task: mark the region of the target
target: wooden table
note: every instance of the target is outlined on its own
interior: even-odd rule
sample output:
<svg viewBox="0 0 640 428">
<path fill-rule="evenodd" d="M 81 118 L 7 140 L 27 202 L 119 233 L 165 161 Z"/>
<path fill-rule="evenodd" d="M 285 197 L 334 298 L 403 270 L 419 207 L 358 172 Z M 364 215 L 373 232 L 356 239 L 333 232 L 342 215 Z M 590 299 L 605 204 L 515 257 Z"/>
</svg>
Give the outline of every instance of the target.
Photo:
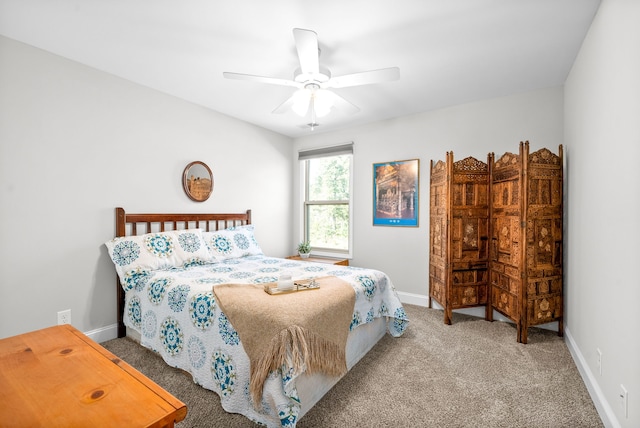
<svg viewBox="0 0 640 428">
<path fill-rule="evenodd" d="M 314 256 L 311 256 L 307 258 L 303 258 L 298 255 L 295 255 L 286 257 L 287 259 L 305 261 L 330 264 L 337 265 L 349 266 L 349 259 L 334 258 Z"/>
<path fill-rule="evenodd" d="M 126 363 L 70 325 L 60 325 L 0 340 L 0 426 L 36 427 L 173 427 L 175 422 L 183 420 L 187 413 L 186 405 Z"/>
</svg>

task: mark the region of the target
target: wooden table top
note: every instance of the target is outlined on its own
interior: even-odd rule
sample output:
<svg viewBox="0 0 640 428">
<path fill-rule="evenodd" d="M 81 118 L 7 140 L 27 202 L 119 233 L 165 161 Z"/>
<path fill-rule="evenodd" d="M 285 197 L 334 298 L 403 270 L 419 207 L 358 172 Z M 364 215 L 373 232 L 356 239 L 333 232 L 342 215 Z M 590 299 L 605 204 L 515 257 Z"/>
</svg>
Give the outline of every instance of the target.
<svg viewBox="0 0 640 428">
<path fill-rule="evenodd" d="M 0 412 L 3 416 L 0 425 L 22 427 L 97 427 L 102 426 L 125 427 L 171 427 L 186 417 L 187 411 L 186 405 L 129 365 L 70 325 L 60 325 L 0 340 Z"/>
</svg>

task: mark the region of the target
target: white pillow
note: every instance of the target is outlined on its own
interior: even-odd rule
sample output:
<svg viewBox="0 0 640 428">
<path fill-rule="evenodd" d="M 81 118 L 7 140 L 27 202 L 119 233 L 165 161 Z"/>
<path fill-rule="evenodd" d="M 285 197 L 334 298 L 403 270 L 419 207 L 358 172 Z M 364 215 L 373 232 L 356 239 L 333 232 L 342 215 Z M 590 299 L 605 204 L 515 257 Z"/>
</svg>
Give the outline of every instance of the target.
<svg viewBox="0 0 640 428">
<path fill-rule="evenodd" d="M 263 253 L 255 238 L 253 225 L 247 225 L 243 226 L 239 226 L 213 232 L 203 232 L 203 238 L 213 258 L 218 261 L 222 261 L 228 259 L 253 255 L 262 255 Z"/>
<path fill-rule="evenodd" d="M 187 229 L 189 230 L 170 231 L 146 234 L 137 236 L 117 237 L 105 243 L 123 286 L 128 273 L 135 271 L 149 271 L 161 269 L 178 268 L 187 265 L 200 264 L 215 261 L 211 256 L 205 243 L 200 229 Z"/>
</svg>

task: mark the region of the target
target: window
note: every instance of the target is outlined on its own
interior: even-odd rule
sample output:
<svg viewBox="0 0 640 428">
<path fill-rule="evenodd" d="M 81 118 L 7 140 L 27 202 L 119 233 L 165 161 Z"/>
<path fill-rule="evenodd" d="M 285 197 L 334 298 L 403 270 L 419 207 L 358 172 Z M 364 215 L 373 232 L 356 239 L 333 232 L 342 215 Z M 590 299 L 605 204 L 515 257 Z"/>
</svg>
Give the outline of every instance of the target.
<svg viewBox="0 0 640 428">
<path fill-rule="evenodd" d="M 329 255 L 333 253 L 345 255 L 350 254 L 351 236 L 351 193 L 352 143 L 339 146 L 299 152 L 299 159 L 302 164 L 303 188 L 303 240 L 310 242 L 314 253 Z"/>
</svg>

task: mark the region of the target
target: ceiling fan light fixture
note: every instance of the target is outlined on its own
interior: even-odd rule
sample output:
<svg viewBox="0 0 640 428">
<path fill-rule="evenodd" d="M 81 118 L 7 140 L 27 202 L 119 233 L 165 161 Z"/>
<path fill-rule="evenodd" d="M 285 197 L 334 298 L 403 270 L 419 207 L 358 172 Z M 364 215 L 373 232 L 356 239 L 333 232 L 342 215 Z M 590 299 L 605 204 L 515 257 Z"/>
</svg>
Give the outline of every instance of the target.
<svg viewBox="0 0 640 428">
<path fill-rule="evenodd" d="M 309 106 L 311 102 L 312 94 L 310 90 L 305 88 L 302 88 L 295 92 L 293 96 L 293 103 L 291 108 L 296 114 L 303 117 L 306 116 Z"/>
<path fill-rule="evenodd" d="M 330 111 L 333 106 L 334 102 L 334 94 L 330 91 L 322 89 L 317 89 L 312 92 L 313 108 L 318 118 L 319 117 L 323 117 L 327 115 Z"/>
</svg>

